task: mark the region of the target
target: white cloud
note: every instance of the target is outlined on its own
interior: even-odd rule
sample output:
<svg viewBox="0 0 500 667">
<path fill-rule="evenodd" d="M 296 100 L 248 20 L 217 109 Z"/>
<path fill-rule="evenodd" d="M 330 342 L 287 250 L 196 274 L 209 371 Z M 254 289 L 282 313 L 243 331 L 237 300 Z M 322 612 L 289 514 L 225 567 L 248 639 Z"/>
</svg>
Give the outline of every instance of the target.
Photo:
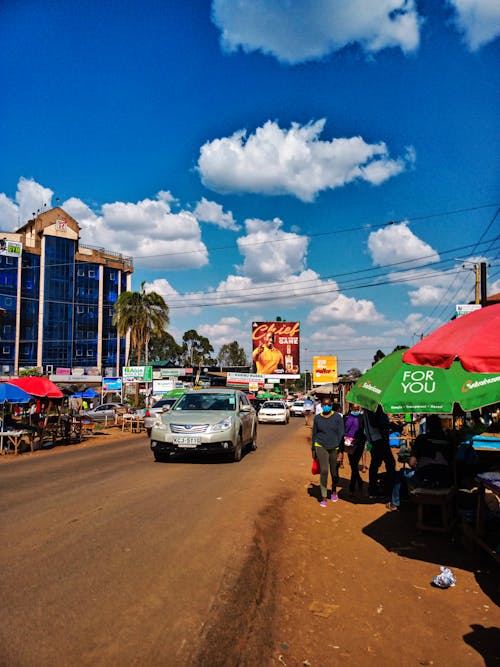
<svg viewBox="0 0 500 667">
<path fill-rule="evenodd" d="M 271 221 L 267 221 L 256 219 L 247 219 L 245 222 L 247 234 L 237 240 L 239 251 L 244 257 L 244 263 L 239 269 L 242 274 L 258 282 L 267 281 L 278 281 L 287 278 L 292 274 L 302 271 L 305 267 L 306 256 L 308 245 L 308 238 L 294 233 L 286 232 L 281 229 L 284 222 L 276 218 Z"/>
<path fill-rule="evenodd" d="M 320 59 L 351 44 L 357 44 L 369 55 L 386 48 L 397 47 L 406 53 L 414 51 L 419 45 L 419 19 L 414 0 L 316 0 L 312 2 L 292 2 L 284 0 L 212 0 L 212 21 L 221 29 L 221 44 L 224 51 L 233 52 L 242 47 L 244 52 L 258 51 L 272 55 L 282 62 L 291 64 Z"/>
<path fill-rule="evenodd" d="M 180 296 L 179 292 L 173 288 L 167 279 L 162 278 L 160 279 L 156 279 L 151 282 L 145 282 L 144 288 L 146 292 L 155 292 L 160 295 L 164 298 L 168 306 L 169 299 L 175 298 L 179 298 Z"/>
<path fill-rule="evenodd" d="M 2 229 L 12 231 L 20 227 L 22 224 L 19 213 L 19 207 L 9 198 L 4 193 L 0 193 L 0 217 Z"/>
<path fill-rule="evenodd" d="M 13 231 L 22 226 L 29 220 L 36 216 L 40 212 L 50 209 L 53 195 L 53 191 L 42 186 L 32 179 L 21 177 L 18 182 L 17 190 L 14 200 L 8 197 L 4 193 L 0 193 L 0 217 L 2 221 L 2 227 Z"/>
<path fill-rule="evenodd" d="M 199 221 L 212 223 L 223 229 L 228 229 L 233 231 L 237 231 L 241 228 L 234 219 L 232 212 L 223 213 L 223 207 L 215 202 L 210 201 L 203 197 L 194 210 L 194 214 Z"/>
<path fill-rule="evenodd" d="M 403 281 L 407 286 L 416 286 L 415 290 L 409 290 L 410 305 L 418 307 L 425 306 L 434 306 L 448 302 L 455 303 L 466 303 L 473 297 L 474 285 L 474 277 L 472 272 L 457 265 L 450 269 L 441 271 L 429 269 L 424 269 L 390 274 L 389 278 L 393 282 Z M 471 257 L 470 262 L 474 261 Z"/>
<path fill-rule="evenodd" d="M 108 248 L 112 245 L 114 250 L 125 255 L 134 256 L 134 265 L 169 270 L 198 268 L 208 263 L 208 251 L 201 238 L 201 231 L 198 221 L 192 212 L 184 210 L 173 212 L 170 206 L 175 200 L 170 193 L 161 190 L 155 199 L 145 199 L 136 203 L 126 202 L 107 203 L 102 206 L 101 211 L 97 213 L 76 197 L 63 202 L 62 207 L 80 223 L 82 243 Z"/>
<path fill-rule="evenodd" d="M 268 195 L 293 195 L 305 202 L 311 202 L 320 191 L 341 187 L 358 179 L 377 185 L 405 170 L 407 163 L 414 163 L 415 149 L 409 148 L 404 158 L 390 159 L 385 143 L 368 144 L 361 137 L 337 138 L 330 141 L 319 140 L 325 124 L 325 118 L 302 126 L 294 122 L 288 130 L 280 128 L 277 122 L 268 121 L 248 137 L 245 130 L 239 130 L 230 136 L 206 142 L 201 148 L 197 167 L 204 185 L 221 193 L 250 192 Z"/>
<path fill-rule="evenodd" d="M 464 39 L 469 48 L 473 51 L 477 50 L 485 44 L 495 39 L 500 33 L 500 3 L 496 0 L 448 0 L 448 4 L 454 8 L 455 12 L 454 21 L 459 31 L 463 33 Z"/>
<path fill-rule="evenodd" d="M 250 335 L 250 328 L 244 330 L 241 320 L 235 317 L 223 317 L 218 322 L 211 324 L 201 324 L 197 326 L 197 332 L 208 338 L 214 347 L 216 352 L 218 351 L 216 347 L 236 341 L 241 345 L 241 341 L 246 342 Z"/>
<path fill-rule="evenodd" d="M 408 262 L 407 267 L 421 265 L 439 261 L 439 254 L 428 244 L 413 234 L 405 222 L 388 226 L 370 233 L 368 240 L 368 248 L 374 264 L 382 266 L 402 262 Z"/>
<path fill-rule="evenodd" d="M 326 323 L 334 321 L 363 323 L 372 324 L 380 324 L 384 322 L 384 316 L 377 312 L 374 302 L 364 299 L 356 300 L 355 298 L 346 296 L 342 294 L 338 294 L 331 297 L 326 304 L 314 308 L 310 313 L 307 319 L 310 324 L 315 324 Z"/>
</svg>

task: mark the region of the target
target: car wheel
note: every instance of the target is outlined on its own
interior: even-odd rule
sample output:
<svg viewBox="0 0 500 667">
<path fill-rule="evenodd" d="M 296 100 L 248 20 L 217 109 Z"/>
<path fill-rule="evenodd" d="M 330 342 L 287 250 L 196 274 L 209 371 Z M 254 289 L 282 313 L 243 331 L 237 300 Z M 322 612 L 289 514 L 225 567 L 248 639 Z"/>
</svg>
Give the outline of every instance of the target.
<svg viewBox="0 0 500 667">
<path fill-rule="evenodd" d="M 255 426 L 252 437 L 251 444 L 250 442 L 250 447 L 251 451 L 255 451 L 257 448 L 257 427 Z"/>
<path fill-rule="evenodd" d="M 232 453 L 232 461 L 234 462 L 238 462 L 241 460 L 242 456 L 243 445 L 241 435 L 240 433 L 237 440 L 236 446 L 233 452 Z"/>
<path fill-rule="evenodd" d="M 160 452 L 156 452 L 156 451 L 152 454 L 154 454 L 154 458 L 156 462 L 168 462 L 170 456 L 167 452 L 167 454 Z"/>
</svg>

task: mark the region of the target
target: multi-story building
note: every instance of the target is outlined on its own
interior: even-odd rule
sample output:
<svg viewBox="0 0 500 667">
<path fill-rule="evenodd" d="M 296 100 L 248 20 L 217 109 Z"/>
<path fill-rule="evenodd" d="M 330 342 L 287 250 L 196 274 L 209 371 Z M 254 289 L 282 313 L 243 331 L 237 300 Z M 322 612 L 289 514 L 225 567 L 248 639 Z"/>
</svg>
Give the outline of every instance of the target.
<svg viewBox="0 0 500 667">
<path fill-rule="evenodd" d="M 77 369 L 80 374 L 83 369 L 91 375 L 118 374 L 125 361 L 128 341 L 118 335 L 112 323 L 115 302 L 122 291 L 130 290 L 133 267 L 132 259 L 110 251 L 81 244 L 79 224 L 59 206 L 38 215 L 14 232 L 1 233 L 0 248 L 0 309 L 5 311 L 0 318 L 0 370 L 2 374 L 17 374 L 20 369 L 37 367 L 48 373 L 61 369 Z"/>
</svg>

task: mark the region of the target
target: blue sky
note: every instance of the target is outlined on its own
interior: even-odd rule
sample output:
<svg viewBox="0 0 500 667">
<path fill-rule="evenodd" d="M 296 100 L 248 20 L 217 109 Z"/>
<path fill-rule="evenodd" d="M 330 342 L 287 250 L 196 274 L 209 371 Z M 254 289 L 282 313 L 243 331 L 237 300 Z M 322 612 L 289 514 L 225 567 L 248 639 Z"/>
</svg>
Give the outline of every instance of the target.
<svg viewBox="0 0 500 667">
<path fill-rule="evenodd" d="M 68 2 L 61 0 L 4 0 L 0 8 L 0 226 L 8 232 L 23 224 L 39 207 L 60 205 L 80 222 L 82 241 L 134 257 L 133 290 L 143 282 L 164 296 L 170 307 L 170 331 L 177 340 L 191 327 L 208 337 L 216 349 L 235 339 L 250 352 L 251 321 L 281 318 L 301 322 L 303 368 L 309 368 L 314 354 L 337 354 L 340 370 L 368 367 L 377 348 L 389 353 L 397 344 L 409 344 L 452 316 L 456 303 L 467 303 L 474 294 L 474 273 L 456 260 L 488 261 L 489 292 L 500 292 L 499 247 L 498 110 L 500 6 L 496 0 L 308 0 L 199 0 Z"/>
</svg>

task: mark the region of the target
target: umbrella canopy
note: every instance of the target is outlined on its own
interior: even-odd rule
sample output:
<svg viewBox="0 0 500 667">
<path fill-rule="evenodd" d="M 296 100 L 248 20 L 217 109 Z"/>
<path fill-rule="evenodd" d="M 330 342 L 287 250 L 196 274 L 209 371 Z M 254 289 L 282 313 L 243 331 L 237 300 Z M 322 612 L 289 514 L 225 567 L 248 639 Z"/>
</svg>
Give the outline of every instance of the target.
<svg viewBox="0 0 500 667">
<path fill-rule="evenodd" d="M 33 396 L 53 398 L 59 398 L 63 397 L 63 394 L 59 388 L 51 381 L 44 377 L 32 376 L 26 376 L 24 377 L 9 379 L 9 384 L 14 385 L 22 389 L 29 394 Z"/>
<path fill-rule="evenodd" d="M 8 402 L 13 403 L 24 403 L 29 402 L 31 396 L 20 388 L 14 385 L 7 383 L 0 383 L 0 403 Z"/>
<path fill-rule="evenodd" d="M 162 395 L 162 398 L 176 398 L 181 396 L 187 391 L 183 388 L 176 388 L 167 392 Z"/>
<path fill-rule="evenodd" d="M 94 398 L 100 395 L 95 391 L 91 388 L 87 388 L 85 391 L 72 394 L 71 398 Z"/>
<path fill-rule="evenodd" d="M 404 353 L 403 359 L 406 363 L 445 368 L 450 368 L 455 359 L 459 359 L 462 366 L 467 371 L 483 373 L 500 373 L 500 303 L 482 308 L 460 317 L 438 328 Z"/>
<path fill-rule="evenodd" d="M 358 404 L 370 410 L 375 410 L 379 404 L 388 413 L 416 412 L 425 413 L 452 413 L 454 403 L 458 403 L 465 411 L 477 409 L 500 401 L 500 374 L 472 373 L 465 371 L 459 362 L 453 362 L 449 369 L 435 368 L 407 364 L 402 361 L 403 352 L 399 350 L 378 361 L 369 371 L 359 378 L 347 396 L 347 401 Z"/>
<path fill-rule="evenodd" d="M 329 395 L 338 393 L 338 385 L 334 385 L 333 383 L 324 383 L 326 384 L 315 386 L 310 392 L 317 395 Z"/>
</svg>

